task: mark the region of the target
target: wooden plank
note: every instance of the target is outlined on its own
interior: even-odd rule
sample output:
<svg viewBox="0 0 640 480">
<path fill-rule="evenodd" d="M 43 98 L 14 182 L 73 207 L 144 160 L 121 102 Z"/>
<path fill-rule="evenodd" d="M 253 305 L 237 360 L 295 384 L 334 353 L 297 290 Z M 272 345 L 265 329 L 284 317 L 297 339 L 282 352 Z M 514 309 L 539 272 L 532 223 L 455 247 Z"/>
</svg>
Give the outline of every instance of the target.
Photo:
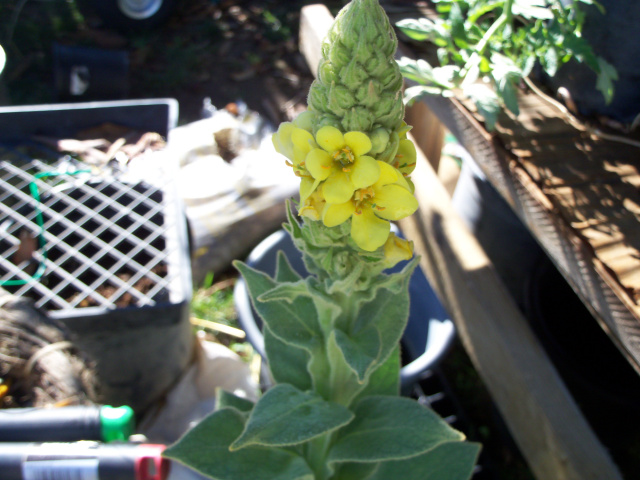
<svg viewBox="0 0 640 480">
<path fill-rule="evenodd" d="M 421 149 L 435 171 L 438 171 L 442 149 L 444 145 L 445 128 L 438 118 L 429 108 L 424 102 L 416 102 L 411 106 L 406 108 L 405 116 L 405 120 L 407 124 L 412 126 L 412 133 L 417 143 L 417 147 Z"/>
<path fill-rule="evenodd" d="M 453 208 L 448 195 L 426 158 L 420 152 L 417 167 L 412 176 L 420 206 L 416 214 L 400 222 L 403 233 L 415 242 L 416 252 L 421 255 L 421 266 L 438 295 L 454 320 L 463 343 L 535 476 L 539 479 L 622 479 L 621 474 L 585 420 L 528 324 L 475 238 L 468 230 Z"/>
<path fill-rule="evenodd" d="M 333 22 L 333 16 L 326 6 L 322 4 L 313 4 L 301 8 L 299 39 L 299 48 L 306 60 L 310 70 L 314 76 L 317 76 L 317 71 L 319 63 L 321 59 L 321 46 L 324 39 Z"/>
<path fill-rule="evenodd" d="M 571 479 L 616 480 L 622 478 L 617 468 L 584 419 L 549 360 L 473 235 L 466 228 L 451 205 L 450 198 L 423 153 L 419 151 L 416 171 L 412 176 L 420 206 L 419 212 L 400 224 L 404 231 L 416 244 L 416 250 L 421 256 L 421 264 L 432 285 L 454 319 L 465 347 L 486 384 L 521 450 L 538 479 Z M 329 22 L 319 17 L 319 10 L 312 6 L 301 9 L 301 38 L 318 39 L 314 45 L 306 43 L 302 53 L 311 52 L 307 62 L 314 61 Z M 450 109 L 445 108 L 445 117 L 452 114 Z"/>
<path fill-rule="evenodd" d="M 544 151 L 536 156 L 522 159 L 517 152 L 508 150 L 504 137 L 499 133 L 488 133 L 469 110 L 457 100 L 433 96 L 423 100 L 469 152 L 491 183 L 525 224 L 601 326 L 633 367 L 640 373 L 640 307 L 633 296 L 619 283 L 625 272 L 612 273 L 611 266 L 597 256 L 601 243 L 620 241 L 616 235 L 632 231 L 627 224 L 607 214 L 608 210 L 620 217 L 624 207 L 609 208 L 605 202 L 590 206 L 591 219 L 585 220 L 583 209 L 570 208 L 569 199 L 573 191 L 579 192 L 577 181 L 561 187 L 554 186 L 561 180 L 545 178 L 548 158 Z M 582 183 L 593 190 L 609 177 L 596 172 L 582 178 Z M 599 234 L 608 233 L 607 239 L 596 238 L 594 231 L 585 227 L 596 227 Z M 541 156 L 538 173 L 534 177 L 533 164 Z M 631 264 L 636 261 L 636 255 L 626 255 Z M 564 198 L 562 208 L 557 202 L 561 193 Z M 585 173 L 567 172 L 577 178 Z M 542 190 L 541 183 L 548 179 L 546 190 Z M 616 182 L 619 190 L 623 182 Z M 592 225 L 591 220 L 601 219 Z M 636 231 L 640 225 L 636 222 Z"/>
</svg>

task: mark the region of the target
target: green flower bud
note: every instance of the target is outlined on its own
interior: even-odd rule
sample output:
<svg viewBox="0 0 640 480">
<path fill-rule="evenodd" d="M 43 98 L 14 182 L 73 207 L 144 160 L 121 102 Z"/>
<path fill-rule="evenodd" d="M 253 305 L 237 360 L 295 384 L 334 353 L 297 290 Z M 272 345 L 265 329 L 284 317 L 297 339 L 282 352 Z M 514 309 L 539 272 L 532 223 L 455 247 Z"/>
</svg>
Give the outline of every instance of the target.
<svg viewBox="0 0 640 480">
<path fill-rule="evenodd" d="M 338 116 L 330 113 L 325 113 L 321 114 L 318 114 L 317 119 L 315 124 L 315 128 L 319 129 L 325 126 L 331 126 L 336 128 L 341 129 L 342 125 L 341 120 Z"/>
<path fill-rule="evenodd" d="M 339 12 L 322 46 L 322 59 L 320 63 L 318 79 L 311 86 L 309 97 L 309 106 L 318 113 L 317 122 L 313 130 L 314 134 L 323 126 L 334 123 L 334 117 L 342 117 L 340 129 L 344 131 L 360 131 L 367 133 L 376 125 L 385 127 L 390 131 L 397 129 L 401 123 L 404 115 L 404 107 L 399 93 L 403 80 L 393 56 L 397 47 L 397 40 L 391 24 L 377 0 L 353 0 Z"/>
<path fill-rule="evenodd" d="M 390 140 L 390 135 L 388 130 L 382 127 L 378 127 L 371 132 L 369 136 L 372 143 L 372 147 L 370 153 L 377 154 L 383 152 L 387 146 Z"/>
<path fill-rule="evenodd" d="M 329 90 L 329 96 L 330 108 L 336 112 L 339 116 L 341 114 L 335 109 L 349 109 L 355 105 L 355 99 L 352 94 L 345 86 L 339 84 L 332 86 Z"/>
<path fill-rule="evenodd" d="M 344 114 L 342 121 L 342 130 L 346 132 L 353 131 L 368 132 L 372 128 L 373 122 L 372 116 L 367 108 L 363 106 L 354 106 Z"/>
<path fill-rule="evenodd" d="M 332 63 L 326 60 L 322 60 L 320 64 L 318 70 L 318 76 L 320 80 L 323 84 L 327 84 L 330 85 L 338 80 L 338 77 L 335 72 Z"/>
<path fill-rule="evenodd" d="M 384 150 L 376 156 L 377 159 L 383 161 L 387 163 L 391 163 L 395 156 L 398 149 L 399 143 L 399 134 L 395 131 L 391 133 L 388 143 L 385 146 Z"/>
</svg>

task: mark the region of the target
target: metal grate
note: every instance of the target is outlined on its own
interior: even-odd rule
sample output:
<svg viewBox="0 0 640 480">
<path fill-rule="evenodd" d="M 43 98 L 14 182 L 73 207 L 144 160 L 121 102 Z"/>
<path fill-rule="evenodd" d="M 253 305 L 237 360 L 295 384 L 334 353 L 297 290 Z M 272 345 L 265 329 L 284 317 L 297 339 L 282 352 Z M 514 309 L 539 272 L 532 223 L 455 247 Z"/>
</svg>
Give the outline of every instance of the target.
<svg viewBox="0 0 640 480">
<path fill-rule="evenodd" d="M 120 180 L 114 175 L 103 177 L 94 174 L 84 165 L 36 144 L 0 148 L 0 286 L 17 295 L 32 297 L 38 307 L 51 312 L 95 307 L 111 309 L 132 306 L 154 305 L 168 301 L 180 269 L 170 268 L 182 243 L 175 241 L 175 216 L 166 214 L 170 199 L 162 185 L 154 185 L 144 182 L 127 183 Z"/>
</svg>

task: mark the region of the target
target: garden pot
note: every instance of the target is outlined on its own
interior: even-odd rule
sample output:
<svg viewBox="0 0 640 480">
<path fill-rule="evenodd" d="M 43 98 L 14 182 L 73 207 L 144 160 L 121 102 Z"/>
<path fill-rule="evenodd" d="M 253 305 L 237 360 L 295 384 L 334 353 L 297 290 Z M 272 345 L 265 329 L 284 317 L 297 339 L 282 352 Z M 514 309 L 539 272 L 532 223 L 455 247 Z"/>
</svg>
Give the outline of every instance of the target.
<svg viewBox="0 0 640 480">
<path fill-rule="evenodd" d="M 463 160 L 461 171 L 452 199 L 452 203 L 460 217 L 477 239 L 513 298 L 520 307 L 524 305 L 526 287 L 535 266 L 544 256 L 542 249 L 522 222 L 503 198 L 495 189 L 472 158 L 467 153 Z"/>
<path fill-rule="evenodd" d="M 410 311 L 408 323 L 402 341 L 405 364 L 401 371 L 401 385 L 403 391 L 408 391 L 424 373 L 435 366 L 445 355 L 455 336 L 455 327 L 420 268 L 417 267 L 410 280 Z M 277 252 L 282 250 L 295 270 L 302 276 L 309 275 L 304 265 L 301 254 L 294 245 L 288 233 L 280 229 L 262 241 L 250 254 L 247 260 L 247 264 L 270 275 L 274 275 L 276 266 Z M 241 327 L 245 330 L 249 341 L 262 357 L 266 359 L 263 336 L 261 331 L 262 321 L 253 308 L 244 280 L 240 279 L 236 284 L 234 292 L 234 299 Z M 401 270 L 405 263 L 404 261 L 389 271 L 394 272 Z"/>
</svg>

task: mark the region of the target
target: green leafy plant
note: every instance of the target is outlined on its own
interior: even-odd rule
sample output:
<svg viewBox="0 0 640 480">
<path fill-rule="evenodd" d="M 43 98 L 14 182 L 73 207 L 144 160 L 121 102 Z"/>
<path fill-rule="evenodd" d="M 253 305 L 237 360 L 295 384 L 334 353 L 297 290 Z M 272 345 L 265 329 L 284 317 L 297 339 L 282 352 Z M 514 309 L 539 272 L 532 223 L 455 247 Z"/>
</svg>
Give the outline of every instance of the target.
<svg viewBox="0 0 640 480">
<path fill-rule="evenodd" d="M 537 62 L 552 78 L 561 66 L 573 59 L 584 63 L 597 74 L 596 88 L 603 94 L 607 102 L 612 101 L 617 74 L 613 66 L 595 54 L 582 34 L 585 15 L 580 4 L 596 5 L 604 15 L 604 9 L 594 0 L 574 0 L 566 5 L 559 0 L 435 0 L 438 18 L 407 19 L 396 23 L 401 31 L 414 40 L 433 42 L 437 47 L 439 66 L 432 66 L 427 61 L 404 58 L 400 61 L 401 74 L 421 84 L 407 89 L 406 98 L 409 102 L 424 95 L 440 94 L 449 97 L 457 91 L 474 101 L 489 130 L 494 129 L 500 109 L 504 107 L 517 116 L 519 112 L 517 90 L 522 81 L 528 77 Z"/>
<path fill-rule="evenodd" d="M 300 180 L 299 220 L 289 204 L 289 221 L 285 226 L 311 274 L 302 279 L 280 252 L 274 278 L 238 262 L 234 263 L 246 281 L 254 307 L 263 319 L 265 348 L 274 385 L 254 404 L 227 392 L 219 392 L 217 410 L 189 431 L 180 441 L 166 450 L 165 455 L 188 465 L 211 478 L 221 480 L 387 480 L 391 478 L 464 480 L 470 478 L 480 447 L 468 441 L 429 408 L 399 394 L 400 340 L 409 316 L 409 279 L 419 260 L 413 257 L 413 244 L 392 234 L 389 222 L 411 215 L 418 207 L 409 177 L 415 166 L 416 152 L 403 121 L 402 78 L 393 57 L 398 41 L 378 0 L 354 0 L 339 13 L 323 45 L 318 78 L 310 88 L 309 109 L 293 121 L 281 124 L 273 139 L 276 150 L 283 154 Z M 389 274 L 384 271 L 403 260 L 410 260 L 399 273 Z"/>
</svg>

